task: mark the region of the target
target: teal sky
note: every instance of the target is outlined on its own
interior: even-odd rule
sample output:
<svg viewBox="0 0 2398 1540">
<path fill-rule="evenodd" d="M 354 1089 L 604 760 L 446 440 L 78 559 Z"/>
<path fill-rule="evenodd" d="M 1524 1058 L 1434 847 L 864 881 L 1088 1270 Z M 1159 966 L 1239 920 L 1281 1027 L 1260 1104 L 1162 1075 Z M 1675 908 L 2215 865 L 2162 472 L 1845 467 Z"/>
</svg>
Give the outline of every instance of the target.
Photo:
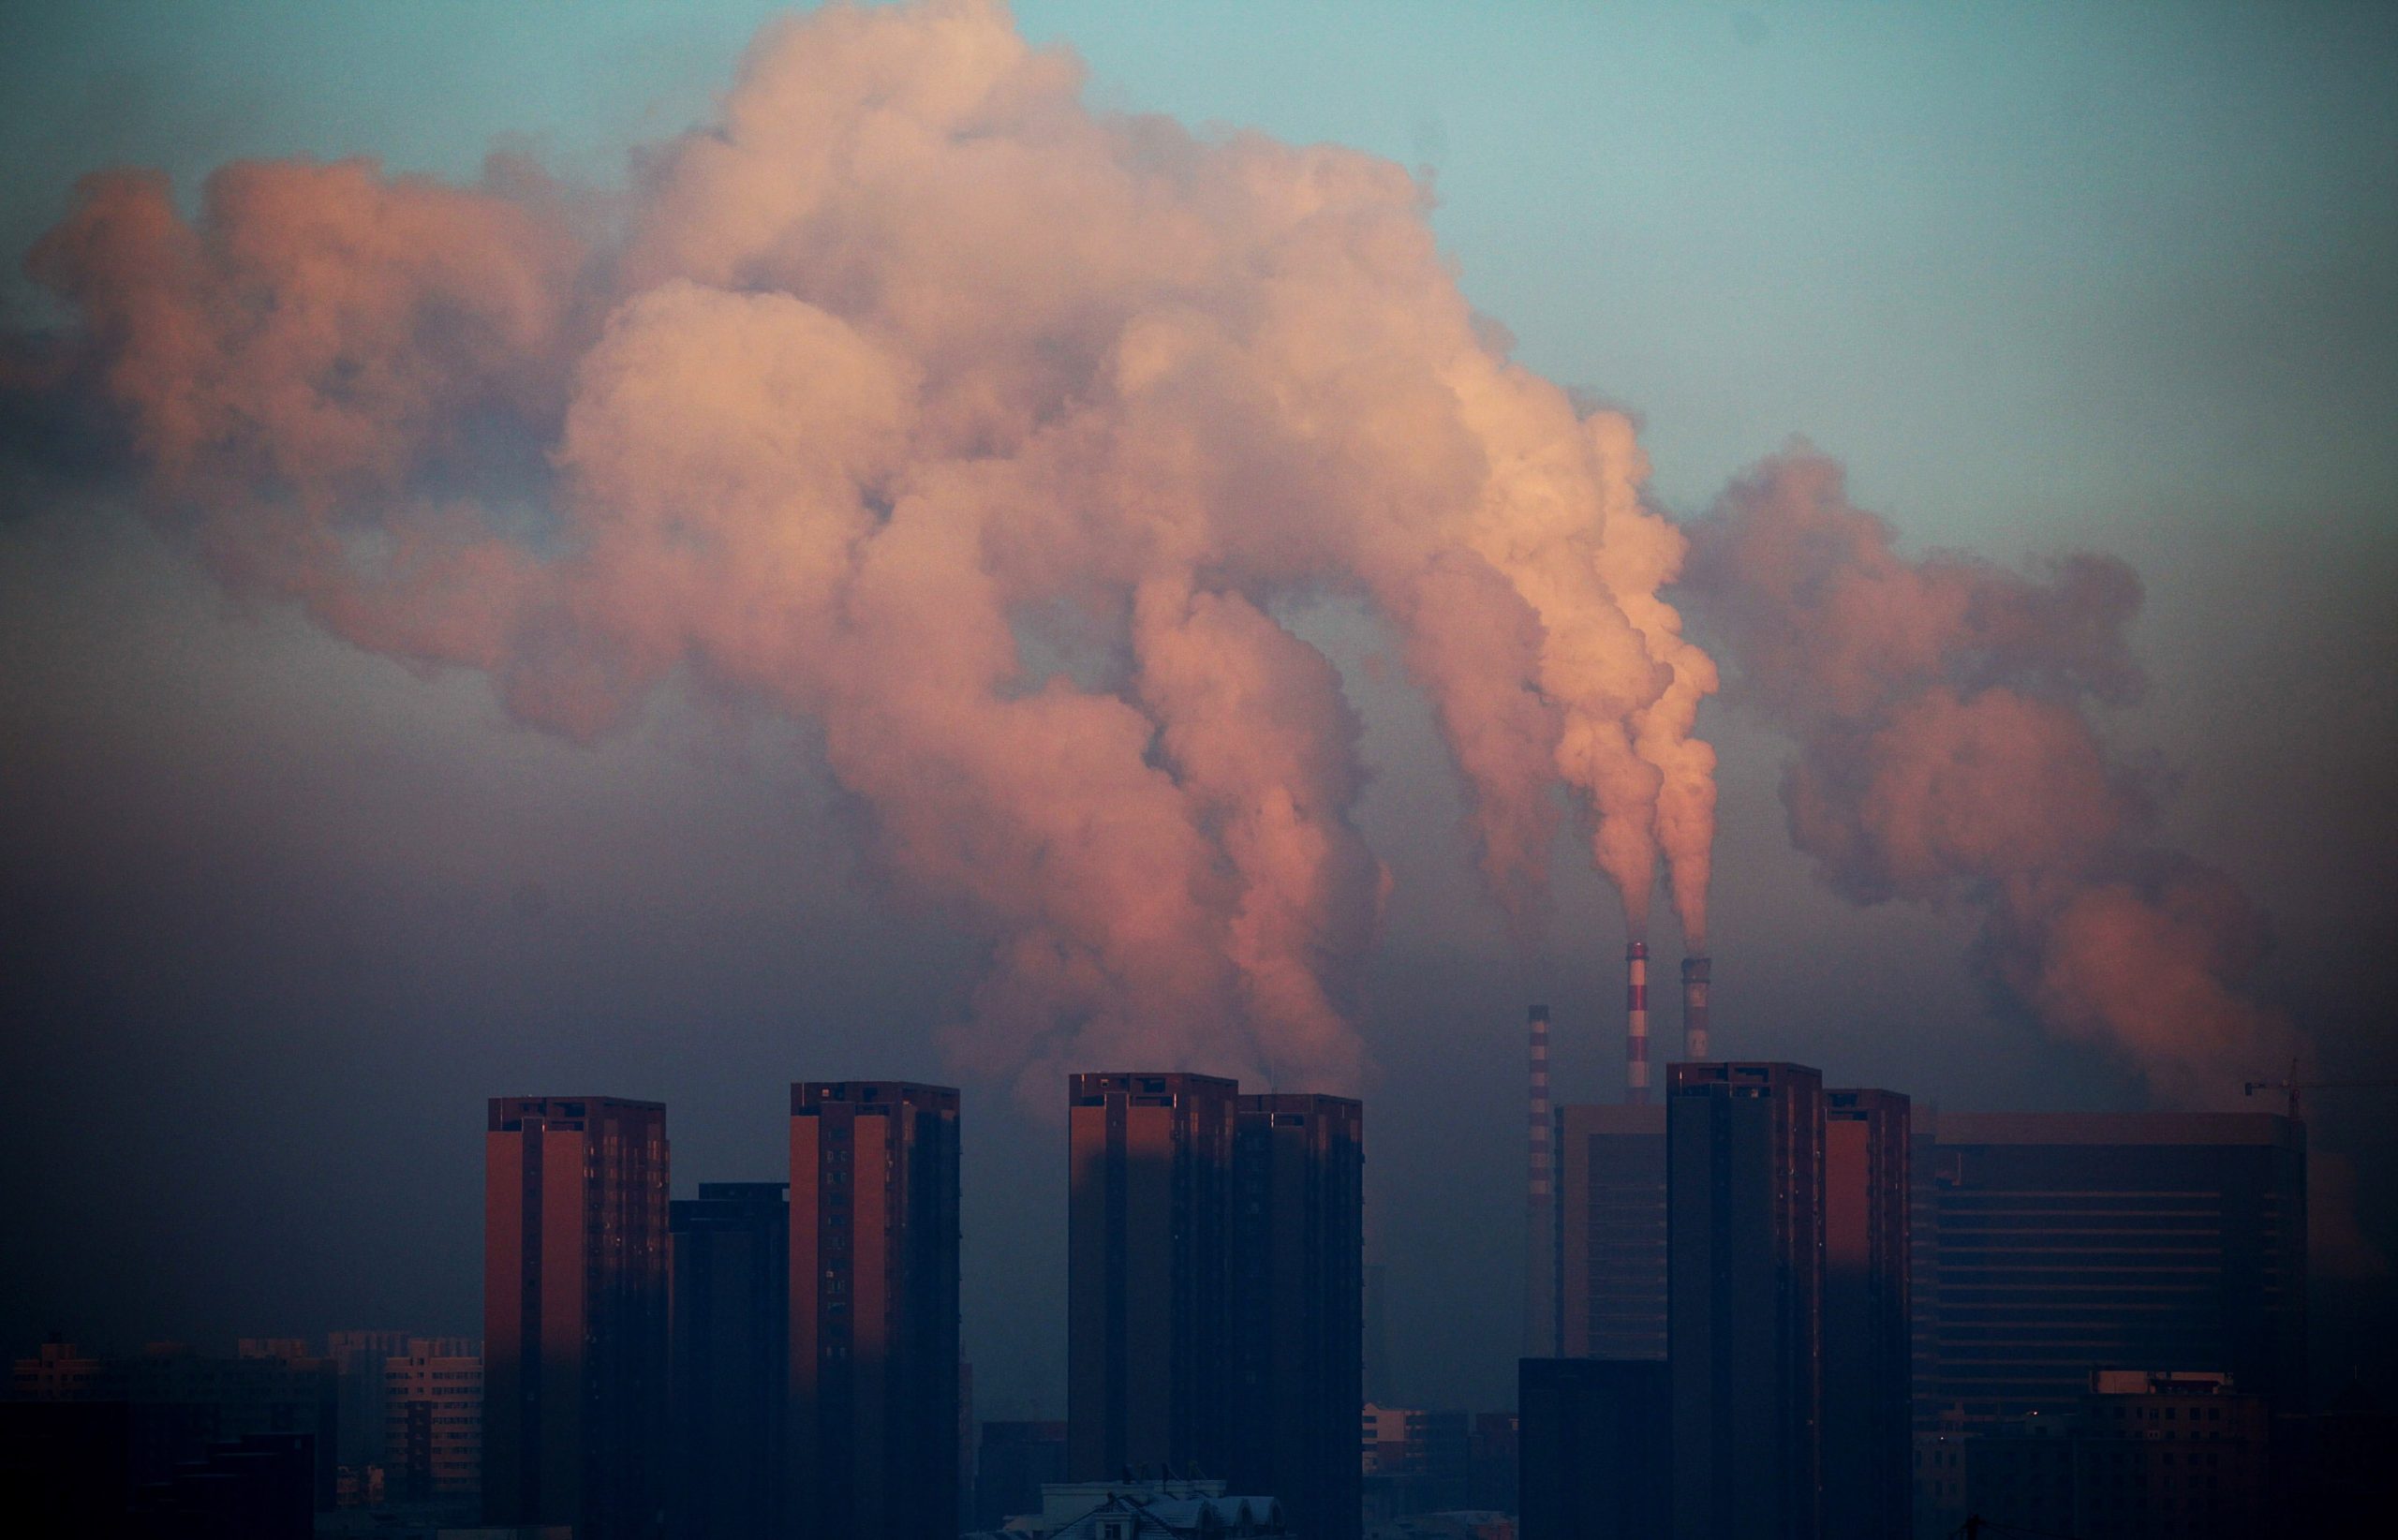
<svg viewBox="0 0 2398 1540">
<path fill-rule="evenodd" d="M 1099 103 L 1360 146 L 1432 172 L 1441 233 L 1474 302 L 1516 332 L 1527 363 L 1644 413 L 1661 496 L 1680 507 L 1700 503 L 1737 467 L 1798 432 L 1852 462 L 1860 493 L 1924 540 L 2026 547 L 2172 508 L 2213 525 L 2302 514 L 2353 536 L 2388 523 L 2398 466 L 2398 12 L 2376 5 L 1118 5 L 1059 1 L 1019 6 L 1023 29 L 1082 53 Z M 0 81 L 0 123 L 15 151 L 0 184 L 14 248 L 54 215 L 74 175 L 108 159 L 165 165 L 185 182 L 233 155 L 376 154 L 392 168 L 466 176 L 496 141 L 528 147 L 573 176 L 607 179 L 626 148 L 700 116 L 768 5 L 233 3 L 17 6 Z"/>
</svg>

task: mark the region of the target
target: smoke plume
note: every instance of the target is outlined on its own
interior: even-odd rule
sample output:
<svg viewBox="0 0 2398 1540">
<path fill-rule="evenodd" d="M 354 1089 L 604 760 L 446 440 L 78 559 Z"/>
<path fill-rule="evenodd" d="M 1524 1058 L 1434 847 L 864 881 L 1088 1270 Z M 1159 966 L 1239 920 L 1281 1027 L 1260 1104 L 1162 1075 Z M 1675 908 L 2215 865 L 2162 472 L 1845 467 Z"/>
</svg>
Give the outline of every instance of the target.
<svg viewBox="0 0 2398 1540">
<path fill-rule="evenodd" d="M 830 771 L 873 812 L 875 854 L 909 887 L 956 910 L 990 949 L 955 1058 L 1047 1103 L 1065 1066 L 1163 1063 L 1324 1087 L 1355 1084 L 1363 1064 L 1353 1000 L 1386 880 L 1352 820 L 1363 783 L 1356 722 L 1329 663 L 1277 616 L 1315 595 L 1362 601 L 1396 631 L 1469 791 L 1484 874 L 1516 913 L 1537 913 L 1560 780 L 1579 795 L 1595 856 L 1639 927 L 1664 861 L 1686 930 L 1704 933 L 1713 755 L 1691 729 L 1715 674 L 1660 595 L 1685 555 L 1682 534 L 1641 500 L 1646 466 L 1630 425 L 1513 363 L 1463 302 L 1427 227 L 1425 190 L 1384 161 L 1085 108 L 1073 57 L 1027 46 L 998 5 L 963 1 L 866 11 L 836 7 L 762 33 L 711 126 L 639 153 L 621 189 L 570 189 L 500 157 L 473 186 L 383 173 L 368 160 L 229 164 L 186 218 L 159 175 L 97 174 L 29 262 L 77 318 L 63 374 L 105 394 L 145 466 L 148 507 L 236 592 L 294 602 L 331 632 L 421 667 L 481 670 L 522 720 L 586 740 L 610 730 L 677 673 L 822 727 Z M 2204 915 L 2086 883 L 2087 920 L 2166 946 Z M 2089 950 L 2049 945 L 2050 988 L 2080 990 Z"/>
<path fill-rule="evenodd" d="M 2062 1038 L 2095 1045 L 2137 1068 L 2162 1097 L 2183 1103 L 2239 1103 L 2242 1079 L 2285 1067 L 2306 1047 L 2287 1023 L 2243 993 L 2262 951 L 2261 921 L 2230 879 L 2154 842 L 2154 780 L 2108 753 L 2091 708 L 2134 700 L 2142 685 L 2123 635 L 2142 599 L 2136 576 L 2115 559 L 2078 554 L 2028 576 L 1953 554 L 1902 559 L 1884 521 L 1849 504 L 1839 466 L 1815 453 L 1794 451 L 1736 482 L 1696 527 L 1689 581 L 1724 633 L 1745 699 L 1799 743 L 1782 786 L 1791 836 L 1835 892 L 1864 905 L 1898 898 L 1980 912 L 1979 960 Z"/>
</svg>

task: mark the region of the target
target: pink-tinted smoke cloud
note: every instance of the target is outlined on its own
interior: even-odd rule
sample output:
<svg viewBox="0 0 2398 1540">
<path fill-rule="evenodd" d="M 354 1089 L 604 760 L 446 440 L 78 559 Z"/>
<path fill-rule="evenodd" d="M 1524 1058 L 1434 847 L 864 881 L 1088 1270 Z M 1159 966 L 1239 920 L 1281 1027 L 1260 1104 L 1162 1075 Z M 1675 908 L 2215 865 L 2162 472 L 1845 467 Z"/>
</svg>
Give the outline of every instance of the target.
<svg viewBox="0 0 2398 1540">
<path fill-rule="evenodd" d="M 1353 998 L 1387 881 L 1352 821 L 1363 783 L 1356 723 L 1330 664 L 1277 616 L 1313 594 L 1362 600 L 1395 629 L 1468 786 L 1485 874 L 1517 912 L 1536 913 L 1561 779 L 1588 812 L 1595 857 L 1641 925 L 1663 860 L 1687 929 L 1703 932 L 1713 758 L 1691 729 L 1715 674 L 1658 594 L 1679 572 L 1684 538 L 1640 498 L 1647 469 L 1630 423 L 1513 364 L 1469 311 L 1428 230 L 1424 189 L 1384 161 L 1087 109 L 1072 55 L 1028 47 L 998 6 L 967 0 L 867 11 L 836 7 L 762 32 L 711 126 L 643 152 L 620 190 L 567 190 L 508 160 L 469 187 L 383 174 L 368 161 L 228 165 L 187 218 L 156 175 L 96 175 L 30 264 L 79 318 L 73 367 L 119 410 L 146 467 L 149 504 L 233 588 L 297 602 L 332 632 L 420 665 L 483 670 L 522 719 L 584 738 L 605 733 L 678 671 L 822 727 L 831 772 L 873 811 L 876 855 L 912 889 L 955 908 L 991 948 L 954 1056 L 1046 1104 L 1061 1070 L 1131 1061 L 1337 1088 L 1362 1073 Z"/>
<path fill-rule="evenodd" d="M 2138 579 L 2117 560 L 2082 554 L 2028 576 L 1952 554 L 1903 559 L 1886 523 L 1848 503 L 1839 466 L 1813 452 L 1791 452 L 1735 483 L 1696 528 L 1690 579 L 1722 627 L 1747 701 L 1798 738 L 1798 751 L 1783 782 L 1791 836 L 1832 888 L 1859 904 L 1898 898 L 1979 911 L 1981 962 L 2063 1038 L 2095 1045 L 2138 1069 L 2160 1096 L 2180 1103 L 2239 1104 L 2243 1079 L 2284 1068 L 2306 1047 L 2290 1025 L 2245 992 L 2263 944 L 2260 919 L 2229 878 L 2154 844 L 2153 781 L 2109 753 L 2091 707 L 2133 699 L 2141 685 L 2123 635 L 2141 599 Z"/>
</svg>

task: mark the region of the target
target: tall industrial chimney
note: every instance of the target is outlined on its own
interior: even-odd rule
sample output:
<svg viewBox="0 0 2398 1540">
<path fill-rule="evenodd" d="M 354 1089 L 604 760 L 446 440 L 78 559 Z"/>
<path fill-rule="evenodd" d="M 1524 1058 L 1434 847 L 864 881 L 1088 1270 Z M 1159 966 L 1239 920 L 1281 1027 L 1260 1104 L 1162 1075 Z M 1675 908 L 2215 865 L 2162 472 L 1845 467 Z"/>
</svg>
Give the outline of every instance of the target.
<svg viewBox="0 0 2398 1540">
<path fill-rule="evenodd" d="M 1685 1029 L 1685 1058 L 1695 1061 L 1704 1061 L 1710 1058 L 1709 1022 L 1709 993 L 1710 960 L 1706 955 L 1685 957 L 1681 965 L 1683 1016 Z"/>
<path fill-rule="evenodd" d="M 1646 1104 L 1650 1099 L 1649 1022 L 1647 994 L 1647 965 L 1648 950 L 1644 941 L 1630 941 L 1626 953 L 1627 975 L 1627 1102 L 1632 1104 Z"/>
<path fill-rule="evenodd" d="M 1555 1283 L 1552 1134 L 1547 1062 L 1549 1013 L 1546 1004 L 1532 1004 L 1528 1009 L 1529 1056 L 1528 1203 L 1526 1222 L 1524 1355 L 1547 1357 L 1555 1353 Z"/>
</svg>

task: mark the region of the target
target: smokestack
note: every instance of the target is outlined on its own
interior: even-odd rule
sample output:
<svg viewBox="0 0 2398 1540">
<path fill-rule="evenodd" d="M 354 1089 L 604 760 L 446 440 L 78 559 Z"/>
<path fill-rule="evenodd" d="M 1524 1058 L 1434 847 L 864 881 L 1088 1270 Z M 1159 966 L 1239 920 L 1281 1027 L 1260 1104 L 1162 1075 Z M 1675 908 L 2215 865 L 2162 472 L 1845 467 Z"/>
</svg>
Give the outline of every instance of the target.
<svg viewBox="0 0 2398 1540">
<path fill-rule="evenodd" d="M 1646 1104 L 1650 1099 L 1649 1028 L 1647 992 L 1647 947 L 1644 941 L 1633 940 L 1626 950 L 1627 978 L 1627 1102 L 1632 1104 Z"/>
<path fill-rule="evenodd" d="M 1685 957 L 1681 965 L 1683 1016 L 1685 1028 L 1685 1058 L 1695 1061 L 1704 1061 L 1710 1058 L 1708 999 L 1711 959 L 1705 955 Z"/>
<path fill-rule="evenodd" d="M 1554 1220 L 1552 1205 L 1552 1133 L 1547 1061 L 1550 1012 L 1546 1004 L 1532 1004 L 1528 1009 L 1529 1069 L 1528 1190 L 1524 1340 L 1526 1356 L 1548 1356 L 1554 1354 Z"/>
</svg>

